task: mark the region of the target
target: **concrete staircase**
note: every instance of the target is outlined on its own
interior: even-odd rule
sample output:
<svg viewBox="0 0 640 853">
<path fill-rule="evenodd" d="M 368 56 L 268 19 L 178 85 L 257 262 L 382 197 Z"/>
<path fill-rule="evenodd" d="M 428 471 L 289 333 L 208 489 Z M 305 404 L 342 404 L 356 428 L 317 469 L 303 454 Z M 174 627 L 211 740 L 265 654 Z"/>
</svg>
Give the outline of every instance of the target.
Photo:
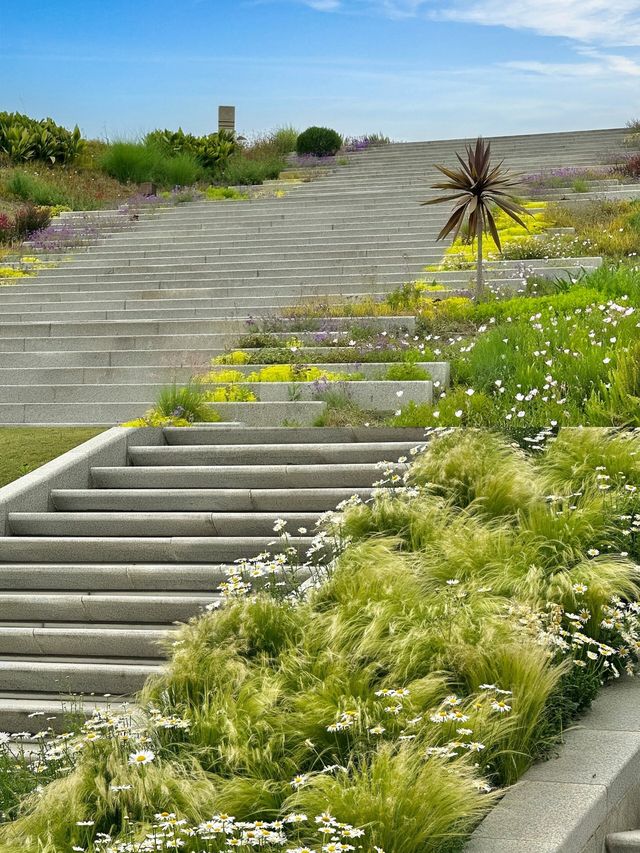
<svg viewBox="0 0 640 853">
<path fill-rule="evenodd" d="M 350 156 L 350 163 L 318 181 L 303 185 L 284 198 L 265 198 L 242 202 L 197 202 L 152 213 L 141 211 L 131 230 L 107 232 L 97 244 L 77 252 L 72 262 L 40 272 L 37 277 L 0 289 L 0 423 L 115 423 L 138 416 L 154 402 L 158 385 L 185 380 L 191 372 L 202 372 L 211 357 L 228 347 L 245 328 L 247 318 L 273 314 L 303 298 L 323 296 L 348 297 L 385 293 L 413 278 L 438 279 L 453 289 L 468 286 L 469 272 L 424 273 L 424 266 L 440 262 L 443 247 L 435 242 L 445 211 L 419 207 L 419 202 L 433 195 L 434 163 L 451 162 L 466 140 L 387 145 Z M 553 167 L 596 165 L 621 142 L 624 130 L 498 138 L 493 141 L 494 156 L 517 170 L 529 172 Z M 495 273 L 502 286 L 520 286 L 521 277 Z M 542 270 L 549 275 L 562 274 L 563 263 Z M 389 328 L 402 321 L 389 318 Z"/>
<path fill-rule="evenodd" d="M 105 465 L 104 450 L 98 450 L 83 464 L 88 475 L 82 488 L 55 462 L 53 475 L 38 482 L 38 471 L 31 476 L 36 490 L 48 492 L 48 504 L 30 497 L 8 506 L 6 535 L 0 538 L 0 731 L 30 731 L 34 726 L 29 714 L 59 715 L 50 725 L 63 728 L 60 695 L 83 694 L 87 709 L 110 693 L 113 697 L 134 693 L 164 660 L 162 642 L 178 622 L 185 622 L 219 597 L 218 586 L 229 574 L 234 561 L 266 551 L 277 553 L 283 548 L 273 527 L 277 518 L 286 519 L 292 545 L 302 557 L 311 543 L 317 517 L 354 493 L 366 499 L 380 474 L 377 463 L 386 460 L 397 462 L 422 440 L 423 430 L 373 429 L 248 429 L 232 424 L 133 432 L 153 434 L 155 443 L 129 445 L 127 465 Z M 81 448 L 68 454 L 80 459 Z M 36 511 L 24 511 L 24 506 L 39 506 Z"/>
</svg>

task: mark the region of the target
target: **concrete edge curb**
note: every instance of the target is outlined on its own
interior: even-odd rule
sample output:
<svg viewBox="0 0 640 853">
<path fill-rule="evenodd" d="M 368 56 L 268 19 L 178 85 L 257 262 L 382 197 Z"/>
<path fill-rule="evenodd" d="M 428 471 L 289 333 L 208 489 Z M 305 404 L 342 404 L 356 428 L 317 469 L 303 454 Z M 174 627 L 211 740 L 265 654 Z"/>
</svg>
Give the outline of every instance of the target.
<svg viewBox="0 0 640 853">
<path fill-rule="evenodd" d="M 639 828 L 640 824 L 640 680 L 625 678 L 603 690 L 590 711 L 566 735 L 555 756 L 530 768 L 516 784 L 507 790 L 503 798 L 476 829 L 465 849 L 465 853 L 605 853 L 605 838 L 609 833 Z"/>
<path fill-rule="evenodd" d="M 114 427 L 92 438 L 0 489 L 0 535 L 10 535 L 7 523 L 8 513 L 16 511 L 45 511 L 49 509 L 49 495 L 53 488 L 87 488 L 90 484 L 90 470 L 92 466 L 114 466 L 127 464 L 127 451 L 130 446 L 163 444 L 162 428 L 141 428 Z"/>
</svg>

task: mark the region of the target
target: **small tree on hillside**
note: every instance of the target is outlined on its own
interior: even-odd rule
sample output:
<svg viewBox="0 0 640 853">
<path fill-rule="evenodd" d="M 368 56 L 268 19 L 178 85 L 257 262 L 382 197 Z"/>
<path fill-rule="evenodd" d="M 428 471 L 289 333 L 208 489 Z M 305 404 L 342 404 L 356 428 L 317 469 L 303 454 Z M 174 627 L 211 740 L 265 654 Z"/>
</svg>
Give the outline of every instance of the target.
<svg viewBox="0 0 640 853">
<path fill-rule="evenodd" d="M 483 234 L 490 233 L 497 247 L 501 252 L 501 242 L 492 211 L 494 205 L 502 210 L 512 219 L 527 228 L 519 214 L 528 214 L 527 210 L 518 203 L 514 195 L 508 191 L 517 185 L 517 180 L 506 170 L 502 168 L 503 161 L 493 167 L 490 162 L 491 146 L 478 137 L 474 148 L 469 145 L 466 149 L 466 161 L 456 153 L 462 169 L 456 170 L 437 165 L 437 169 L 447 177 L 448 181 L 432 185 L 433 189 L 451 190 L 452 194 L 427 200 L 421 204 L 426 205 L 454 202 L 454 207 L 449 219 L 436 239 L 443 240 L 453 231 L 453 241 L 457 237 L 465 221 L 468 221 L 468 232 L 471 243 L 478 239 L 475 300 L 483 299 L 484 292 L 483 263 Z"/>
</svg>

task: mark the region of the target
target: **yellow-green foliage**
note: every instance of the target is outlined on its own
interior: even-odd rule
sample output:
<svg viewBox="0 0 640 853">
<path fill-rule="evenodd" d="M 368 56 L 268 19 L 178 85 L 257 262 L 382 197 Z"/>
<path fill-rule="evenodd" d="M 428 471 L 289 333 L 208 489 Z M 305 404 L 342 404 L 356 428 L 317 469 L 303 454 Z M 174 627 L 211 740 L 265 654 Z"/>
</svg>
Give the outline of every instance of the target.
<svg viewBox="0 0 640 853">
<path fill-rule="evenodd" d="M 356 374 L 330 372 L 314 366 L 310 366 L 287 364 L 273 364 L 248 374 L 245 381 L 254 382 L 311 382 L 319 380 L 336 381 L 343 381 L 360 377 Z"/>
<path fill-rule="evenodd" d="M 311 382 L 319 380 L 336 381 L 356 380 L 362 378 L 362 374 L 355 374 L 332 372 L 313 366 L 309 366 L 289 364 L 273 364 L 245 374 L 237 370 L 214 370 L 198 377 L 198 382 L 205 384 L 218 383 L 235 383 L 242 382 L 259 383 L 282 382 Z"/>
<path fill-rule="evenodd" d="M 212 359 L 212 365 L 240 365 L 247 364 L 250 360 L 250 355 L 243 351 L 239 350 L 235 350 L 231 352 L 222 354 Z"/>
<path fill-rule="evenodd" d="M 523 218 L 528 228 L 523 227 L 513 220 L 502 211 L 496 211 L 495 220 L 501 241 L 503 246 L 529 239 L 533 235 L 542 234 L 553 224 L 549 219 L 546 211 L 533 213 Z M 425 267 L 426 271 L 452 268 L 456 268 L 462 265 L 471 265 L 476 261 L 477 253 L 477 244 L 468 242 L 461 234 L 446 250 L 444 262 L 440 265 L 433 265 Z M 483 242 L 483 258 L 487 260 L 500 259 L 500 253 L 491 235 L 487 233 Z M 542 208 L 546 206 L 544 202 L 524 203 L 525 208 Z"/>
<path fill-rule="evenodd" d="M 206 198 L 213 201 L 222 200 L 247 200 L 249 197 L 248 193 L 242 192 L 230 187 L 223 187 L 211 186 L 206 189 L 205 194 Z"/>
<path fill-rule="evenodd" d="M 250 389 L 239 385 L 229 384 L 206 392 L 205 395 L 207 400 L 211 402 L 255 402 L 258 398 Z"/>
<path fill-rule="evenodd" d="M 145 415 L 139 418 L 123 423 L 122 426 L 127 427 L 161 427 L 168 426 L 185 427 L 192 426 L 191 422 L 183 418 L 176 418 L 164 415 L 154 410 L 149 410 Z"/>
<path fill-rule="evenodd" d="M 12 267 L 0 267 L 0 279 L 9 279 L 22 278 L 33 275 L 33 273 L 21 269 L 17 269 Z"/>
</svg>

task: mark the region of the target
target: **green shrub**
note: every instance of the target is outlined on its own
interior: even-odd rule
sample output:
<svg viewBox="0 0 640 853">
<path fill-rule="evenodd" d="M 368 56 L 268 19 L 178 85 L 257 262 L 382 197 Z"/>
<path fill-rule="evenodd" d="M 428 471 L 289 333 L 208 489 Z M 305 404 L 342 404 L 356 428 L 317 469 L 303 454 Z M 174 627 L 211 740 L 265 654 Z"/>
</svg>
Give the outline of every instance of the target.
<svg viewBox="0 0 640 853">
<path fill-rule="evenodd" d="M 290 125 L 277 128 L 272 135 L 272 144 L 279 155 L 286 155 L 296 150 L 296 145 L 299 134 L 297 129 Z"/>
<path fill-rule="evenodd" d="M 36 120 L 19 113 L 0 112 L 0 152 L 4 152 L 12 162 L 41 161 L 49 163 L 70 163 L 80 154 L 84 146 L 78 126 L 70 131 L 58 125 L 50 118 Z"/>
<path fill-rule="evenodd" d="M 414 381 L 429 380 L 431 377 L 428 371 L 412 362 L 399 362 L 388 367 L 384 373 L 383 378 L 390 381 Z"/>
<path fill-rule="evenodd" d="M 157 150 L 140 143 L 123 141 L 113 143 L 100 158 L 101 167 L 107 174 L 123 183 L 140 183 L 153 180 L 161 157 Z"/>
<path fill-rule="evenodd" d="M 286 164 L 284 160 L 277 156 L 272 156 L 263 160 L 249 159 L 241 154 L 231 157 L 218 174 L 219 178 L 227 184 L 233 186 L 241 186 L 260 185 L 266 180 L 277 179 L 280 173 Z"/>
<path fill-rule="evenodd" d="M 343 143 L 342 137 L 334 130 L 323 127 L 311 126 L 297 137 L 296 150 L 299 155 L 332 156 L 340 149 Z"/>
<path fill-rule="evenodd" d="M 153 175 L 152 180 L 161 185 L 173 187 L 183 187 L 192 186 L 202 176 L 202 168 L 195 157 L 189 154 L 185 153 L 174 156 L 160 159 Z"/>
<path fill-rule="evenodd" d="M 69 205 L 69 200 L 64 193 L 44 180 L 25 172 L 15 170 L 5 181 L 5 189 L 16 197 L 40 206 Z"/>
<path fill-rule="evenodd" d="M 102 169 L 109 175 L 124 183 L 141 183 L 149 181 L 164 186 L 188 186 L 194 184 L 202 174 L 202 168 L 194 156 L 187 153 L 171 155 L 163 153 L 158 146 L 134 142 L 116 142 L 103 154 L 100 161 Z"/>
</svg>

